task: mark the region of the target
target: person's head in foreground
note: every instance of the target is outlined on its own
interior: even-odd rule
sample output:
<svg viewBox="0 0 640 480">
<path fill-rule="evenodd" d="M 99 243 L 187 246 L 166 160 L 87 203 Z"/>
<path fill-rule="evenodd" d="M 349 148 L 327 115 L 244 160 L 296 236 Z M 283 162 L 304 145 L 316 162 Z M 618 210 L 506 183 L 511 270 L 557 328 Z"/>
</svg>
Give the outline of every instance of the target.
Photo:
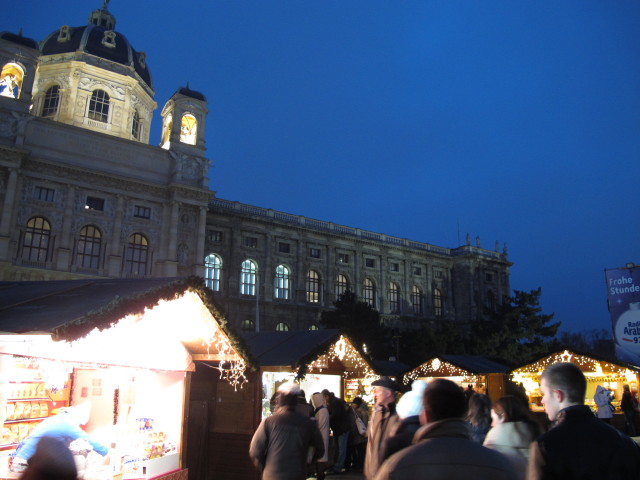
<svg viewBox="0 0 640 480">
<path fill-rule="evenodd" d="M 461 418 L 465 415 L 466 409 L 466 400 L 463 390 L 456 384 L 450 380 L 442 379 L 435 379 L 429 383 L 423 395 L 423 409 L 421 413 L 421 422 L 424 424 L 452 418 Z"/>
<path fill-rule="evenodd" d="M 545 410 L 550 421 L 555 421 L 560 411 L 570 406 L 583 404 L 586 391 L 586 380 L 583 373 L 577 365 L 572 363 L 557 363 L 549 366 L 544 370 L 540 378 L 540 389 L 543 395 L 542 400 Z"/>
</svg>

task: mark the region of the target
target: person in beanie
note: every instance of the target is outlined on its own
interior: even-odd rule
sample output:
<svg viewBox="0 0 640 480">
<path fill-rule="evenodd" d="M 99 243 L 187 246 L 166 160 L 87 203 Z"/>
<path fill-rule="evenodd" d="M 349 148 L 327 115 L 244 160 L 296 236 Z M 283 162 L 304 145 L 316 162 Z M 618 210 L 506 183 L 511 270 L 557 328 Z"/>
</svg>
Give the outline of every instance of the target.
<svg viewBox="0 0 640 480">
<path fill-rule="evenodd" d="M 21 480 L 77 480 L 77 468 L 72 454 L 63 440 L 49 436 L 43 436 L 39 440 L 36 446 L 35 453 L 29 458 L 27 467 L 21 476 Z"/>
<path fill-rule="evenodd" d="M 388 437 L 383 443 L 380 456 L 382 461 L 398 451 L 411 445 L 415 433 L 420 427 L 420 413 L 422 409 L 422 399 L 424 391 L 427 387 L 427 383 L 421 380 L 417 380 L 413 382 L 411 390 L 402 395 L 396 407 L 396 412 L 400 420 L 397 426 L 395 433 Z"/>
<path fill-rule="evenodd" d="M 396 427 L 399 422 L 395 406 L 395 394 L 398 390 L 397 384 L 390 377 L 384 376 L 371 383 L 374 388 L 375 405 L 369 422 L 367 434 L 368 438 L 363 472 L 365 480 L 372 480 L 382 462 L 381 458 L 381 454 L 384 441 L 395 432 Z"/>
<path fill-rule="evenodd" d="M 324 452 L 324 442 L 314 420 L 295 411 L 301 387 L 293 383 L 286 383 L 278 388 L 278 407 L 274 414 L 264 419 L 259 426 L 251 440 L 249 455 L 256 468 L 261 472 L 263 480 L 306 480 L 307 462 L 323 456 Z M 308 458 L 310 448 L 315 449 L 312 458 Z"/>
</svg>

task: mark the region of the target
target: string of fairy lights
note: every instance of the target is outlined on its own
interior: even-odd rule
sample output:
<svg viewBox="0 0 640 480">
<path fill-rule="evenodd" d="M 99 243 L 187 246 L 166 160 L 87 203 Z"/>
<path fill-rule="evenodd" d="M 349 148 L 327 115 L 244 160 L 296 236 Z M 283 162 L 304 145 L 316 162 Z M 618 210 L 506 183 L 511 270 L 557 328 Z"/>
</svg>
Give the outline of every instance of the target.
<svg viewBox="0 0 640 480">
<path fill-rule="evenodd" d="M 408 384 L 412 381 L 422 377 L 432 377 L 436 376 L 441 377 L 463 377 L 462 381 L 466 383 L 472 383 L 483 382 L 484 380 L 482 376 L 478 376 L 464 369 L 450 363 L 439 358 L 436 358 L 424 363 L 413 370 L 405 374 L 403 378 L 403 383 Z"/>
<path fill-rule="evenodd" d="M 332 344 L 327 352 L 308 364 L 307 370 L 310 375 L 314 370 L 320 373 L 327 368 L 330 363 L 336 359 L 340 360 L 345 367 L 344 377 L 349 378 L 356 377 L 363 378 L 367 381 L 372 381 L 380 377 L 371 368 L 368 363 L 347 337 L 341 335 L 339 340 Z"/>
</svg>

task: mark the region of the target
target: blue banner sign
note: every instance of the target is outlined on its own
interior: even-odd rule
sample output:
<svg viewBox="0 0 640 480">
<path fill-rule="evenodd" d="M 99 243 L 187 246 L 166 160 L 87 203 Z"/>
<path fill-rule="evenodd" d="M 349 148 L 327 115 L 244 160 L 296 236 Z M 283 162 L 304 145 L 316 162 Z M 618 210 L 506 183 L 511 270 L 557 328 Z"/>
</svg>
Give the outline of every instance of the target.
<svg viewBox="0 0 640 480">
<path fill-rule="evenodd" d="M 640 366 L 640 266 L 633 266 L 625 268 L 606 269 L 605 274 L 607 286 L 609 310 L 611 317 L 614 339 L 616 346 L 616 355 L 619 360 Z"/>
</svg>

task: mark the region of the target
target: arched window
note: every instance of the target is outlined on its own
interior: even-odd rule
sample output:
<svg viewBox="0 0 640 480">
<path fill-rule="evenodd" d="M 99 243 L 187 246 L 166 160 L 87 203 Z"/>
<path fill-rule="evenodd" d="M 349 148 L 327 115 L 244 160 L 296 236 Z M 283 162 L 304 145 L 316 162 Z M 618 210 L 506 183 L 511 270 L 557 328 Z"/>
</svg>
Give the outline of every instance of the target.
<svg viewBox="0 0 640 480">
<path fill-rule="evenodd" d="M 252 260 L 246 260 L 242 262 L 241 273 L 240 285 L 241 289 L 240 293 L 244 295 L 256 296 L 256 288 L 257 266 Z"/>
<path fill-rule="evenodd" d="M 343 294 L 349 289 L 349 284 L 348 280 L 346 276 L 339 273 L 336 278 L 335 291 L 336 298 L 338 301 Z"/>
<path fill-rule="evenodd" d="M 215 254 L 209 254 L 205 259 L 205 285 L 209 288 L 214 291 L 220 291 L 220 285 L 222 265 L 222 258 Z"/>
<path fill-rule="evenodd" d="M 412 293 L 411 297 L 413 314 L 416 315 L 421 315 L 423 312 L 423 295 L 422 291 L 419 287 L 414 285 L 412 288 Z"/>
<path fill-rule="evenodd" d="M 363 283 L 363 288 L 362 295 L 363 301 L 369 304 L 372 308 L 376 308 L 376 304 L 375 300 L 376 294 L 376 289 L 374 284 L 371 279 L 366 278 Z"/>
<path fill-rule="evenodd" d="M 241 330 L 246 332 L 250 332 L 255 331 L 255 322 L 250 319 L 246 319 L 242 321 L 241 326 Z"/>
<path fill-rule="evenodd" d="M 56 115 L 58 111 L 60 99 L 60 90 L 58 85 L 53 85 L 46 90 L 44 97 L 43 105 L 42 110 L 42 117 L 48 117 Z"/>
<path fill-rule="evenodd" d="M 51 228 L 50 223 L 43 217 L 37 216 L 31 218 L 27 223 L 22 248 L 21 259 L 36 262 L 43 262 L 47 261 L 49 247 L 51 234 Z"/>
<path fill-rule="evenodd" d="M 276 269 L 274 283 L 274 297 L 277 299 L 289 299 L 289 289 L 290 271 L 287 267 L 283 265 L 279 265 Z"/>
<path fill-rule="evenodd" d="M 181 119 L 180 142 L 192 145 L 196 145 L 197 131 L 197 120 L 193 115 L 189 114 L 184 114 Z"/>
<path fill-rule="evenodd" d="M 22 84 L 24 76 L 24 70 L 17 63 L 6 63 L 3 67 L 0 73 L 0 96 L 18 99 L 20 96 Z"/>
<path fill-rule="evenodd" d="M 132 118 L 132 124 L 131 133 L 134 139 L 139 140 L 140 140 L 141 136 L 141 127 L 140 116 L 137 110 L 134 110 Z"/>
<path fill-rule="evenodd" d="M 319 303 L 320 299 L 320 278 L 318 272 L 314 270 L 309 270 L 307 274 L 305 282 L 306 286 L 306 301 L 310 303 Z"/>
<path fill-rule="evenodd" d="M 399 288 L 397 284 L 391 281 L 388 286 L 388 291 L 389 313 L 396 314 L 400 312 L 400 303 Z"/>
<path fill-rule="evenodd" d="M 288 324 L 284 322 L 281 322 L 276 325 L 276 331 L 289 331 L 290 329 Z"/>
<path fill-rule="evenodd" d="M 147 268 L 149 249 L 148 241 L 146 237 L 139 233 L 135 233 L 130 235 L 126 249 L 125 266 L 125 274 L 140 276 L 144 276 L 147 272 Z"/>
<path fill-rule="evenodd" d="M 77 248 L 77 262 L 78 266 L 85 268 L 97 269 L 99 266 L 101 247 L 101 233 L 99 229 L 92 225 L 87 225 L 80 230 Z"/>
<path fill-rule="evenodd" d="M 108 123 L 110 100 L 109 94 L 102 90 L 98 89 L 93 91 L 89 103 L 88 118 L 104 123 Z"/>
<path fill-rule="evenodd" d="M 441 290 L 437 288 L 433 288 L 433 299 L 434 313 L 436 317 L 442 317 L 443 315 L 443 302 Z"/>
</svg>

